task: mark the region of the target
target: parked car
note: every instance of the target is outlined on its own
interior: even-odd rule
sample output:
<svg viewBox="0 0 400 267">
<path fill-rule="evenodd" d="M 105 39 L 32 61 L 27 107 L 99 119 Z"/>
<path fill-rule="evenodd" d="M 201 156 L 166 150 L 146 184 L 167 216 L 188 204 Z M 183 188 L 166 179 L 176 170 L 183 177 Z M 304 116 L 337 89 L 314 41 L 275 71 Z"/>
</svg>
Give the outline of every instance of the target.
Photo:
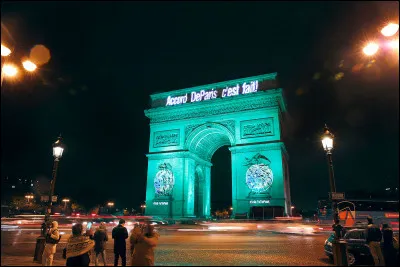
<svg viewBox="0 0 400 267">
<path fill-rule="evenodd" d="M 347 244 L 348 262 L 349 266 L 351 266 L 358 262 L 362 260 L 366 260 L 368 262 L 373 264 L 373 259 L 370 253 L 369 246 L 366 244 L 365 229 L 360 228 L 356 229 L 351 229 L 346 232 L 344 236 L 344 240 L 346 240 Z M 334 239 L 334 235 L 333 232 L 325 242 L 324 249 L 326 255 L 333 261 L 333 256 L 332 243 Z M 398 242 L 394 235 L 394 243 Z"/>
</svg>

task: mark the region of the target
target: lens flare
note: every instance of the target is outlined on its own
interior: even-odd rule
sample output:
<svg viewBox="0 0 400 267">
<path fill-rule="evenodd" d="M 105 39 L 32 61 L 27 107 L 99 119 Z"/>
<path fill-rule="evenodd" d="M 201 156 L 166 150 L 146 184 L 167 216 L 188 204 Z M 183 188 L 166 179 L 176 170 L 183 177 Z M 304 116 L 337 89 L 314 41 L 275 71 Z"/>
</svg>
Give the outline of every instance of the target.
<svg viewBox="0 0 400 267">
<path fill-rule="evenodd" d="M 379 49 L 379 45 L 377 43 L 373 42 L 370 42 L 372 43 L 368 43 L 364 48 L 363 51 L 365 55 L 370 56 L 374 55 Z"/>
<path fill-rule="evenodd" d="M 11 64 L 4 64 L 2 70 L 5 76 L 12 77 L 16 76 L 18 72 L 18 71 L 17 67 Z"/>
<path fill-rule="evenodd" d="M 392 35 L 396 34 L 399 28 L 399 25 L 395 23 L 389 23 L 389 24 L 382 28 L 381 32 L 382 34 L 383 35 L 387 37 L 394 36 Z"/>
<path fill-rule="evenodd" d="M 1 56 L 7 56 L 11 54 L 11 50 L 7 47 L 2 44 L 1 45 Z"/>
<path fill-rule="evenodd" d="M 23 63 L 22 62 L 23 66 L 25 69 L 26 70 L 30 72 L 31 72 L 35 71 L 37 67 L 36 64 L 35 65 L 32 61 L 28 60 L 26 60 Z"/>
</svg>

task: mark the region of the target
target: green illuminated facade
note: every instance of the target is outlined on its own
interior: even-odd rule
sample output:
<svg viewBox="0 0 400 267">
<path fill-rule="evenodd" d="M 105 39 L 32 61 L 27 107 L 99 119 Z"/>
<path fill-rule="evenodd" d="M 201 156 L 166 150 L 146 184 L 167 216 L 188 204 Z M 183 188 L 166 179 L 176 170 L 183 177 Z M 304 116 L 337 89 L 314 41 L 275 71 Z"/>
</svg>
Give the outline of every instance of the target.
<svg viewBox="0 0 400 267">
<path fill-rule="evenodd" d="M 269 74 L 151 95 L 151 109 L 145 111 L 145 115 L 150 119 L 150 142 L 149 146 L 146 203 L 146 215 L 177 218 L 184 217 L 210 217 L 211 179 L 218 179 L 211 177 L 211 159 L 215 151 L 225 145 L 230 146 L 232 165 L 232 199 L 233 213 L 250 215 L 252 207 L 281 207 L 285 215 L 290 215 L 290 194 L 288 168 L 288 156 L 282 138 L 282 119 L 286 109 L 281 89 L 276 86 L 276 73 Z"/>
</svg>

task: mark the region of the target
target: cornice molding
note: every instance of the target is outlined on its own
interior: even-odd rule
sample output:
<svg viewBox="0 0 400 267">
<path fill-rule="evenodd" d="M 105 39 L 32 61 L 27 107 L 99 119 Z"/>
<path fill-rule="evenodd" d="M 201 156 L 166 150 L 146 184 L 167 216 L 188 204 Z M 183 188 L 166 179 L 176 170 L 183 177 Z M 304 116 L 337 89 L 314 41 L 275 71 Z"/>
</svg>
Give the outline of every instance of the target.
<svg viewBox="0 0 400 267">
<path fill-rule="evenodd" d="M 162 160 L 166 159 L 185 158 L 189 158 L 194 160 L 198 163 L 205 166 L 209 167 L 213 166 L 211 162 L 206 161 L 202 159 L 193 153 L 189 151 L 185 151 L 181 150 L 183 151 L 164 152 L 158 153 L 152 153 L 146 154 L 149 160 Z"/>
<path fill-rule="evenodd" d="M 272 89 L 267 91 L 254 93 L 254 94 L 243 95 L 227 98 L 221 98 L 197 103 L 193 103 L 180 106 L 166 107 L 162 107 L 145 110 L 145 115 L 150 119 L 150 123 L 156 123 L 177 120 L 187 119 L 222 114 L 251 110 L 274 107 L 279 107 L 281 111 L 285 112 L 286 110 L 282 95 L 282 89 Z"/>
<path fill-rule="evenodd" d="M 261 150 L 280 150 L 284 151 L 285 154 L 287 154 L 286 149 L 283 142 L 277 142 L 265 143 L 253 144 L 243 145 L 231 147 L 228 149 L 230 150 L 232 154 L 246 152 L 258 152 Z"/>
</svg>

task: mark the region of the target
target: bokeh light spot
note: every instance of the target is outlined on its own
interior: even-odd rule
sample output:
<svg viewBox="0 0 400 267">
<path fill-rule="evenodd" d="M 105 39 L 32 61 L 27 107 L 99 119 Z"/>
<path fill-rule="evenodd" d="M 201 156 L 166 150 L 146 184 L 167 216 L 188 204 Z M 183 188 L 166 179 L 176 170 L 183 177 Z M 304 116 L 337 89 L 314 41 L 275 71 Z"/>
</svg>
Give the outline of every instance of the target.
<svg viewBox="0 0 400 267">
<path fill-rule="evenodd" d="M 45 64 L 49 62 L 51 57 L 49 49 L 47 48 L 43 45 L 36 45 L 31 49 L 30 54 L 30 60 L 31 60 L 37 65 L 41 65 Z"/>
<path fill-rule="evenodd" d="M 337 81 L 342 79 L 344 77 L 344 73 L 342 72 L 340 72 L 335 75 L 335 80 L 337 80 Z"/>
</svg>

